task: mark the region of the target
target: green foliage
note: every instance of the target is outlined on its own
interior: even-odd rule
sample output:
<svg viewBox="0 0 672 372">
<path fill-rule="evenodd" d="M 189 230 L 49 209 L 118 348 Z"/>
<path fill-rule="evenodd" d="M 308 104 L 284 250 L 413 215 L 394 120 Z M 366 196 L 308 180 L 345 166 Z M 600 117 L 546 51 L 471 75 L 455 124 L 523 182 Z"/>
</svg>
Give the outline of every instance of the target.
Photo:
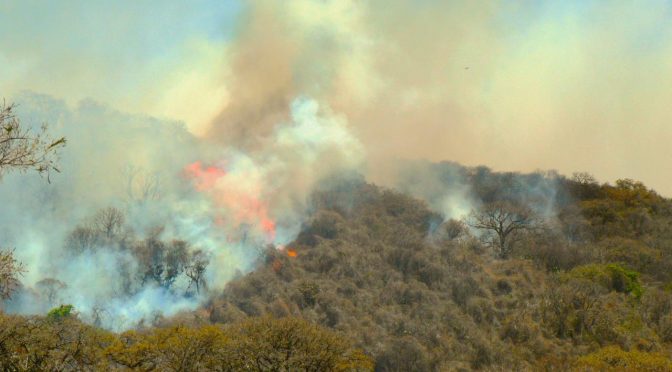
<svg viewBox="0 0 672 372">
<path fill-rule="evenodd" d="M 598 284 L 611 291 L 631 294 L 638 299 L 642 296 L 643 290 L 639 279 L 640 275 L 638 272 L 626 269 L 618 264 L 589 264 L 574 268 L 567 274 L 567 278 L 584 279 L 591 281 Z"/>
<path fill-rule="evenodd" d="M 73 308 L 75 308 L 71 305 L 59 305 L 61 306 L 51 309 L 47 314 L 47 318 L 51 320 L 57 321 L 71 316 Z"/>
</svg>

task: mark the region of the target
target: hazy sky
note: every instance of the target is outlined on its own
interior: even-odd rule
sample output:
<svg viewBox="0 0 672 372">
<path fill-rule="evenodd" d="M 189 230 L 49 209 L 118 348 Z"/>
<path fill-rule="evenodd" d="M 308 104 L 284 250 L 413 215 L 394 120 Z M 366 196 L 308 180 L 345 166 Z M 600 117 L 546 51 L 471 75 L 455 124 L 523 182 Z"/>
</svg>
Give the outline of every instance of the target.
<svg viewBox="0 0 672 372">
<path fill-rule="evenodd" d="M 366 147 L 371 167 L 380 166 L 392 156 L 458 161 L 470 165 L 484 164 L 498 170 L 556 169 L 566 174 L 587 170 L 604 182 L 626 177 L 638 179 L 672 197 L 672 149 L 672 1 L 653 0 L 575 1 L 320 0 L 268 1 L 200 0 L 196 1 L 4 0 L 0 4 L 0 94 L 10 99 L 23 89 L 48 94 L 73 104 L 88 97 L 125 111 L 184 120 L 194 133 L 221 138 L 264 137 L 265 127 L 283 119 L 292 96 L 307 95 L 325 103 L 345 118 Z"/>
</svg>

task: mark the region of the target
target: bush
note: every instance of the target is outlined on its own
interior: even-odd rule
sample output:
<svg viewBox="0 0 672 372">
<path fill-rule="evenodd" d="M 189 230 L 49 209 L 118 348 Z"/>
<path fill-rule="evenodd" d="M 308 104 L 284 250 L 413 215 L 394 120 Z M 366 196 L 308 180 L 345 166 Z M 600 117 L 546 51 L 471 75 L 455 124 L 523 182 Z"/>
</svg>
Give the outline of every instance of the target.
<svg viewBox="0 0 672 372">
<path fill-rule="evenodd" d="M 72 313 L 73 307 L 72 305 L 61 305 L 60 307 L 54 308 L 48 312 L 47 317 L 48 319 L 53 320 L 60 320 L 64 318 L 70 317 Z"/>
<path fill-rule="evenodd" d="M 277 370 L 290 371 L 369 371 L 373 369 L 372 360 L 358 349 L 353 347 L 349 340 L 332 331 L 296 318 L 254 318 L 224 327 L 215 325 L 197 327 L 175 326 L 114 334 L 84 324 L 71 314 L 72 306 L 65 305 L 51 311 L 47 317 L 35 317 L 7 316 L 0 312 L 0 371 L 75 370 L 116 370 L 125 367 L 132 370 L 188 371 L 215 370 L 236 371 L 240 370 L 255 371 Z"/>
<path fill-rule="evenodd" d="M 576 367 L 581 370 L 589 369 L 599 371 L 667 371 L 672 370 L 672 361 L 664 355 L 660 353 L 652 353 L 642 352 L 635 350 L 629 351 L 625 351 L 617 346 L 608 346 L 578 359 L 576 363 Z"/>
<path fill-rule="evenodd" d="M 373 364 L 369 357 L 351 346 L 350 342 L 331 331 L 295 318 L 274 319 L 270 318 L 254 318 L 228 329 L 233 341 L 229 354 L 234 356 L 233 370 L 249 370 L 249 366 L 255 366 L 252 370 L 272 370 L 331 371 L 365 371 L 373 369 Z"/>
<path fill-rule="evenodd" d="M 432 369 L 425 352 L 420 344 L 412 338 L 407 337 L 391 341 L 386 347 L 384 351 L 380 354 L 376 360 L 376 371 L 384 372 L 403 371 L 431 371 Z"/>
<path fill-rule="evenodd" d="M 611 291 L 631 294 L 638 299 L 642 296 L 643 290 L 639 280 L 640 275 L 638 272 L 626 269 L 618 264 L 587 264 L 589 265 L 580 266 L 573 269 L 568 273 L 568 277 L 588 280 L 598 284 Z"/>
</svg>

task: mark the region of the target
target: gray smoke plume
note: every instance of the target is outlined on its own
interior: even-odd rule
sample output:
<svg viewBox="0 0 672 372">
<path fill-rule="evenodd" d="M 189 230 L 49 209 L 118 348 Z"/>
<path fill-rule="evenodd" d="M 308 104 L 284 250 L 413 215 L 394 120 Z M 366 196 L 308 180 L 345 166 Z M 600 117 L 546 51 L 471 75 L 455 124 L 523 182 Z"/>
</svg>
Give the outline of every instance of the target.
<svg viewBox="0 0 672 372">
<path fill-rule="evenodd" d="M 70 144 L 62 151 L 60 173 L 51 176 L 51 183 L 33 174 L 8 174 L 0 185 L 0 240 L 6 246 L 16 248 L 16 256 L 29 269 L 23 278 L 24 289 L 5 308 L 9 311 L 23 313 L 42 313 L 61 303 L 73 304 L 84 319 L 118 330 L 149 322 L 158 315 L 170 316 L 180 311 L 195 309 L 210 291 L 219 290 L 235 275 L 251 270 L 259 252 L 267 244 L 282 245 L 293 239 L 303 221 L 307 194 L 317 181 L 341 170 L 354 169 L 360 165 L 363 151 L 356 139 L 349 134 L 346 122 L 310 98 L 298 98 L 290 103 L 290 120 L 278 124 L 268 147 L 252 152 L 212 144 L 194 137 L 180 123 L 124 114 L 94 102 L 85 101 L 73 108 L 46 96 L 26 94 L 19 98 L 19 116 L 26 125 L 50 124 L 50 131 L 67 137 Z M 200 291 L 194 291 L 194 281 L 187 275 L 199 259 L 207 262 Z"/>
</svg>

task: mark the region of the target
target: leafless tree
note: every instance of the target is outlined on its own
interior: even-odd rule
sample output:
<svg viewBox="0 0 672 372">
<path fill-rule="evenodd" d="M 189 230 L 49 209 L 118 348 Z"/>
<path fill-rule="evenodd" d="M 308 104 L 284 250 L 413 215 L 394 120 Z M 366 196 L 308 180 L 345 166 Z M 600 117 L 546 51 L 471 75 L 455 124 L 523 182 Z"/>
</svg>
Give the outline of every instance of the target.
<svg viewBox="0 0 672 372">
<path fill-rule="evenodd" d="M 209 259 L 207 254 L 200 250 L 196 250 L 192 255 L 191 259 L 191 263 L 186 267 L 185 274 L 190 280 L 189 289 L 194 284 L 196 291 L 196 293 L 200 293 L 200 288 L 206 285 L 204 276 L 206 268 L 209 263 Z"/>
<path fill-rule="evenodd" d="M 135 203 L 143 203 L 149 200 L 155 200 L 160 198 L 160 186 L 158 174 L 151 174 L 143 170 L 142 168 L 130 165 L 124 169 L 125 176 L 127 180 L 127 196 L 129 201 Z"/>
<path fill-rule="evenodd" d="M 98 303 L 93 306 L 91 314 L 93 318 L 95 326 L 100 327 L 102 326 L 103 318 L 105 316 L 109 316 L 109 312 L 102 304 Z"/>
<path fill-rule="evenodd" d="M 43 296 L 46 297 L 50 305 L 55 305 L 59 292 L 67 288 L 67 285 L 61 281 L 57 279 L 51 278 L 45 278 L 36 283 L 37 287 Z"/>
<path fill-rule="evenodd" d="M 443 230 L 447 239 L 450 240 L 456 239 L 468 231 L 468 227 L 464 223 L 464 222 L 453 219 L 451 219 L 444 223 Z"/>
<path fill-rule="evenodd" d="M 98 231 L 97 231 L 92 228 L 84 226 L 78 226 L 70 233 L 66 239 L 65 247 L 74 253 L 82 253 L 88 250 L 93 250 L 102 240 Z"/>
<path fill-rule="evenodd" d="M 173 240 L 170 244 L 166 246 L 165 261 L 166 270 L 165 271 L 163 281 L 166 288 L 170 287 L 185 270 L 189 260 L 189 247 L 188 243 L 182 240 Z"/>
<path fill-rule="evenodd" d="M 13 293 L 20 285 L 19 277 L 25 272 L 24 266 L 15 259 L 12 251 L 7 250 L 3 251 L 0 250 L 0 300 L 4 300 L 10 298 Z"/>
<path fill-rule="evenodd" d="M 32 169 L 41 174 L 46 174 L 48 180 L 50 170 L 59 171 L 55 165 L 58 150 L 64 146 L 66 142 L 64 137 L 54 140 L 46 135 L 46 125 L 42 126 L 41 130 L 35 133 L 21 124 L 20 120 L 15 116 L 14 111 L 15 105 L 7 104 L 3 101 L 0 105 L 0 178 L 5 172 L 13 170 L 26 171 Z M 19 277 L 25 270 L 24 266 L 15 259 L 12 251 L 0 251 L 0 299 L 8 299 L 20 285 Z"/>
<path fill-rule="evenodd" d="M 35 133 L 21 124 L 20 120 L 14 114 L 14 105 L 7 105 L 4 101 L 0 106 L 0 177 L 5 172 L 11 170 L 25 171 L 31 169 L 48 176 L 50 171 L 59 171 L 55 164 L 57 153 L 58 150 L 65 145 L 66 141 L 63 137 L 54 140 L 48 137 L 46 133 L 46 125 L 42 126 L 41 130 Z"/>
<path fill-rule="evenodd" d="M 99 211 L 93 218 L 92 222 L 95 229 L 108 239 L 111 239 L 121 234 L 123 230 L 125 218 L 123 212 L 116 208 L 112 207 L 108 207 Z"/>
<path fill-rule="evenodd" d="M 507 202 L 495 202 L 486 205 L 478 210 L 473 211 L 467 219 L 467 223 L 471 226 L 478 229 L 486 230 L 486 238 L 490 238 L 487 242 L 497 250 L 500 257 L 504 259 L 508 257 L 512 250 L 515 242 L 519 239 L 521 232 L 533 230 L 541 226 L 541 220 L 537 217 L 533 211 L 526 207 L 514 205 Z"/>
</svg>

